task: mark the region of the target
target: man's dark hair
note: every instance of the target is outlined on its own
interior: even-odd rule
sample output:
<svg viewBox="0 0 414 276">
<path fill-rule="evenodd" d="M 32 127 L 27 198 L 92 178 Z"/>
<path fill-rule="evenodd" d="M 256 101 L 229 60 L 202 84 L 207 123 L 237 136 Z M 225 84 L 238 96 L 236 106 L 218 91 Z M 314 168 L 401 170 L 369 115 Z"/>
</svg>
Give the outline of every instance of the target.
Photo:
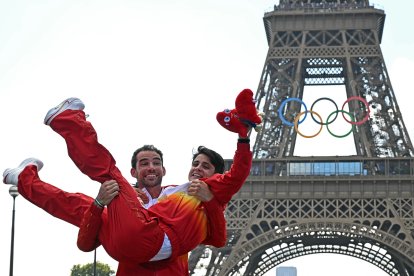
<svg viewBox="0 0 414 276">
<path fill-rule="evenodd" d="M 157 153 L 160 157 L 162 165 L 163 165 L 163 155 L 162 151 L 157 148 L 153 145 L 145 145 L 135 150 L 132 156 L 131 160 L 131 164 L 132 168 L 136 168 L 137 160 L 137 155 L 139 152 L 146 151 L 152 151 Z"/>
<path fill-rule="evenodd" d="M 224 173 L 225 165 L 224 160 L 221 155 L 216 152 L 215 151 L 203 146 L 199 146 L 197 150 L 198 151 L 193 154 L 193 158 L 192 160 L 194 161 L 196 157 L 200 154 L 204 154 L 205 155 L 209 158 L 211 163 L 212 163 L 215 168 L 215 173 L 220 173 L 220 174 Z"/>
</svg>

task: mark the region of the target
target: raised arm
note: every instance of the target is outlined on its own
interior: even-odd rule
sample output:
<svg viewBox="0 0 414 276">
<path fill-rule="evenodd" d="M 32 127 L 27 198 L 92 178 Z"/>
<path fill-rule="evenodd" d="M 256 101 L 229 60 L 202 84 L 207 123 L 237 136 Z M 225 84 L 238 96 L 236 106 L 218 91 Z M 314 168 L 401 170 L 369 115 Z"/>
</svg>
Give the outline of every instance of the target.
<svg viewBox="0 0 414 276">
<path fill-rule="evenodd" d="M 245 89 L 237 96 L 235 104 L 236 108 L 232 110 L 227 110 L 218 113 L 216 117 L 219 123 L 226 129 L 233 132 L 238 133 L 239 137 L 236 150 L 230 170 L 222 174 L 216 174 L 205 180 L 216 199 L 222 204 L 227 204 L 231 199 L 233 195 L 239 191 L 249 175 L 252 163 L 252 153 L 250 149 L 250 141 L 249 136 L 252 128 L 258 130 L 261 123 L 261 118 L 257 112 L 253 98 L 253 93 L 250 89 Z"/>
</svg>

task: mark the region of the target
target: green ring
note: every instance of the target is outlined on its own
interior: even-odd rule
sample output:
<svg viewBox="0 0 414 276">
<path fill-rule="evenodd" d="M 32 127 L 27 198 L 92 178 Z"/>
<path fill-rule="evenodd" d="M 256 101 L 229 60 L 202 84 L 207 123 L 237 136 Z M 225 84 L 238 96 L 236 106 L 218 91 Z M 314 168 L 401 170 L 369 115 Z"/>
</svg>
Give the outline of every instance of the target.
<svg viewBox="0 0 414 276">
<path fill-rule="evenodd" d="M 343 135 L 337 135 L 331 132 L 328 125 L 330 124 L 326 124 L 326 127 L 329 133 L 333 136 L 337 138 L 343 138 L 347 136 L 354 131 L 354 124 L 351 124 L 351 130 L 347 133 Z M 327 118 L 326 122 L 328 123 L 331 116 L 335 114 L 336 113 L 340 112 L 345 113 L 349 115 L 353 123 L 354 122 L 355 122 L 353 115 L 346 111 L 342 110 L 335 110 L 337 111 L 333 111 Z"/>
</svg>

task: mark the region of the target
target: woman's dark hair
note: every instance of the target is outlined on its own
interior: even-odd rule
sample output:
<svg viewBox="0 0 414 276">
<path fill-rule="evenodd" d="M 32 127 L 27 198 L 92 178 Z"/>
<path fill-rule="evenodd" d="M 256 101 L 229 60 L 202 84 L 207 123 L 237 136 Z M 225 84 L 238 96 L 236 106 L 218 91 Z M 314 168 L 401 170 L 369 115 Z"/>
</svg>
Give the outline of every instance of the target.
<svg viewBox="0 0 414 276">
<path fill-rule="evenodd" d="M 196 157 L 200 154 L 204 154 L 205 155 L 209 158 L 211 163 L 212 163 L 215 168 L 215 173 L 220 173 L 220 174 L 224 173 L 225 165 L 224 160 L 221 155 L 216 152 L 215 151 L 203 146 L 199 146 L 197 150 L 193 155 L 193 159 L 192 160 L 194 161 Z"/>
<path fill-rule="evenodd" d="M 131 160 L 131 164 L 132 168 L 136 168 L 137 160 L 137 155 L 139 152 L 146 151 L 152 151 L 157 153 L 160 157 L 162 165 L 163 165 L 163 153 L 153 145 L 145 145 L 135 150 L 132 156 Z"/>
</svg>

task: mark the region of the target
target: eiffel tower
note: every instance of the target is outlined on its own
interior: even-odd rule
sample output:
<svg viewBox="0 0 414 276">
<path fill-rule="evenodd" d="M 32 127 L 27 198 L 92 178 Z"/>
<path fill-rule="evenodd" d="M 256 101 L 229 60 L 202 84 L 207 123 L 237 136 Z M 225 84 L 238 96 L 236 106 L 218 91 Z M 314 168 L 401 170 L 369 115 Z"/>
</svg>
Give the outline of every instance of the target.
<svg viewBox="0 0 414 276">
<path fill-rule="evenodd" d="M 374 265 L 391 275 L 414 275 L 414 192 L 413 177 L 414 169 L 413 148 L 391 85 L 380 46 L 385 20 L 385 11 L 376 8 L 366 0 L 280 0 L 273 10 L 264 14 L 264 24 L 269 48 L 256 94 L 257 108 L 264 113 L 263 128 L 257 135 L 253 148 L 254 160 L 250 176 L 240 191 L 233 198 L 226 210 L 228 237 L 227 245 L 222 248 L 198 247 L 191 252 L 189 266 L 192 275 L 197 267 L 204 266 L 205 275 L 263 275 L 272 268 L 290 259 L 316 253 L 337 253 L 361 259 Z M 336 109 L 336 114 L 349 119 L 355 144 L 356 156 L 333 156 L 299 157 L 293 156 L 301 115 L 315 115 L 311 108 L 301 112 L 304 87 L 312 85 L 341 85 L 345 88 L 349 111 Z M 331 121 L 316 120 L 319 125 L 326 127 Z M 324 97 L 319 100 L 331 101 Z M 232 160 L 226 160 L 228 166 Z"/>
</svg>

